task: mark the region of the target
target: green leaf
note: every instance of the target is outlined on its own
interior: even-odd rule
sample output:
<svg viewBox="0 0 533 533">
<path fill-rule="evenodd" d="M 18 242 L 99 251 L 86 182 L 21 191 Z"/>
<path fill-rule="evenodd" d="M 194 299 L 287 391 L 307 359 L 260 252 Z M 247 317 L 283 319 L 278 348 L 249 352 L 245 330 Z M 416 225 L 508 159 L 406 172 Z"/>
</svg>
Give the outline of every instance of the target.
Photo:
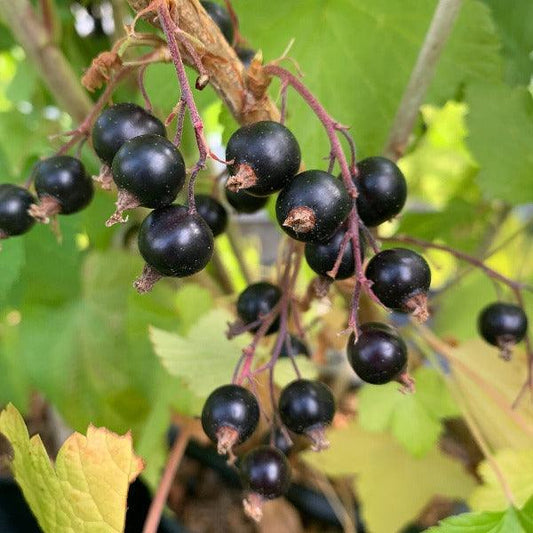
<svg viewBox="0 0 533 533">
<path fill-rule="evenodd" d="M 490 199 L 497 199 L 514 204 L 521 204 L 533 201 L 533 190 L 531 186 L 531 170 L 533 166 L 533 152 L 531 148 L 533 141 L 533 105 L 532 96 L 526 88 L 520 87 L 512 89 L 507 86 L 486 83 L 472 85 L 467 89 L 466 97 L 470 110 L 467 120 L 470 134 L 468 143 L 481 169 L 477 181 L 484 195 Z"/>
<path fill-rule="evenodd" d="M 468 513 L 448 518 L 443 521 L 438 526 L 427 529 L 427 533 L 508 533 L 530 533 L 533 529 L 533 499 L 521 510 L 511 507 L 503 512 L 490 512 Z"/>
<path fill-rule="evenodd" d="M 308 452 L 304 454 L 304 459 L 330 476 L 353 475 L 355 491 L 364 503 L 362 507 L 363 517 L 372 533 L 390 533 L 398 530 L 399 525 L 412 520 L 432 496 L 436 494 L 452 498 L 466 498 L 475 486 L 475 480 L 468 475 L 460 464 L 436 449 L 432 449 L 423 458 L 415 459 L 388 433 L 372 433 L 364 431 L 358 424 L 352 423 L 347 427 L 329 431 L 330 448 L 320 453 Z"/>
<path fill-rule="evenodd" d="M 205 398 L 218 386 L 231 380 L 233 368 L 241 354 L 243 340 L 237 339 L 227 340 L 226 335 L 227 323 L 232 321 L 233 317 L 229 312 L 221 309 L 211 311 L 200 319 L 190 330 L 186 337 L 151 327 L 150 336 L 155 351 L 163 365 L 171 375 L 182 378 L 189 389 L 199 396 Z"/>
<path fill-rule="evenodd" d="M 274 371 L 274 378 L 275 382 L 281 389 L 297 378 L 293 365 L 289 357 L 284 357 L 277 360 Z M 302 355 L 298 355 L 294 357 L 302 378 L 312 380 L 317 378 L 318 372 L 317 365 L 307 357 Z"/>
<path fill-rule="evenodd" d="M 431 20 L 436 4 L 434 0 L 392 2 L 388 0 L 339 0 L 332 2 L 317 0 L 282 2 L 257 2 L 251 10 L 247 0 L 237 0 L 233 3 L 240 17 L 240 28 L 255 47 L 262 49 L 267 62 L 280 56 L 291 39 L 295 41 L 289 55 L 297 61 L 305 75 L 305 83 L 337 120 L 352 127 L 361 157 L 381 152 L 393 118 Z M 458 87 L 472 80 L 499 80 L 501 75 L 501 62 L 498 42 L 488 8 L 477 1 L 471 0 L 464 3 L 455 26 L 439 63 L 428 101 L 442 100 L 453 97 Z M 288 124 L 294 131 L 302 147 L 303 159 L 308 167 L 324 166 L 323 157 L 329 155 L 326 135 L 318 132 L 319 124 L 297 94 L 290 90 L 288 102 Z"/>
<path fill-rule="evenodd" d="M 18 278 L 25 261 L 25 250 L 23 240 L 19 238 L 13 238 L 1 241 L 0 260 L 0 302 L 6 299 L 8 291 Z"/>
<path fill-rule="evenodd" d="M 533 493 L 533 448 L 522 450 L 503 450 L 495 454 L 494 458 L 513 495 L 515 503 L 519 507 L 526 503 Z M 505 510 L 508 504 L 502 489 L 501 484 L 492 467 L 488 461 L 484 461 L 478 468 L 478 473 L 483 480 L 483 485 L 477 488 L 468 500 L 473 510 Z"/>
<path fill-rule="evenodd" d="M 39 435 L 30 439 L 23 418 L 11 403 L 0 415 L 0 431 L 9 441 L 13 449 L 11 466 L 16 480 L 21 487 L 25 498 L 45 533 L 55 533 L 59 531 L 83 531 L 87 533 L 118 533 L 123 531 L 125 520 L 128 486 L 139 474 L 144 466 L 142 460 L 134 454 L 130 434 L 119 436 L 105 429 L 89 426 L 86 437 L 78 433 L 71 434 L 59 451 L 53 467 Z"/>
<path fill-rule="evenodd" d="M 503 44 L 503 53 L 505 60 L 505 78 L 508 83 L 525 85 L 529 84 L 533 71 L 533 65 L 530 54 L 533 49 L 533 3 L 529 0 L 513 0 L 512 9 L 509 9 L 509 4 L 500 0 L 482 0 L 491 7 L 492 15 Z"/>
<path fill-rule="evenodd" d="M 403 394 L 399 393 L 397 384 L 393 383 L 382 386 L 364 386 L 359 395 L 359 420 L 362 427 L 369 431 L 381 431 L 390 430 L 395 437 L 406 450 L 416 457 L 422 456 L 434 447 L 443 428 L 441 420 L 445 418 L 459 415 L 458 411 L 448 392 L 445 384 L 436 371 L 426 367 L 419 367 L 413 374 L 416 384 L 416 392 L 412 394 Z"/>
<path fill-rule="evenodd" d="M 213 307 L 214 302 L 209 291 L 197 284 L 191 283 L 187 283 L 176 293 L 176 306 L 180 321 L 180 332 L 186 333 L 190 328 L 194 324 Z"/>
</svg>

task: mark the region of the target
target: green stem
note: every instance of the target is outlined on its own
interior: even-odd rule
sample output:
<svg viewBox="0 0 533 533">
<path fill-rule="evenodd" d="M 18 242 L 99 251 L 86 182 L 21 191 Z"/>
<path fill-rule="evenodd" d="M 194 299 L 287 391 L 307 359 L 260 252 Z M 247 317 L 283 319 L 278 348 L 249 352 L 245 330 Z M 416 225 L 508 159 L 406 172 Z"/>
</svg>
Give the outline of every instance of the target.
<svg viewBox="0 0 533 533">
<path fill-rule="evenodd" d="M 82 121 L 92 108 L 92 102 L 81 86 L 78 77 L 61 51 L 53 42 L 49 33 L 39 20 L 29 0 L 0 0 L 0 15 L 9 27 L 19 43 L 24 49 L 28 58 L 33 64 L 55 98 L 59 106 L 70 114 L 76 122 Z"/>
</svg>

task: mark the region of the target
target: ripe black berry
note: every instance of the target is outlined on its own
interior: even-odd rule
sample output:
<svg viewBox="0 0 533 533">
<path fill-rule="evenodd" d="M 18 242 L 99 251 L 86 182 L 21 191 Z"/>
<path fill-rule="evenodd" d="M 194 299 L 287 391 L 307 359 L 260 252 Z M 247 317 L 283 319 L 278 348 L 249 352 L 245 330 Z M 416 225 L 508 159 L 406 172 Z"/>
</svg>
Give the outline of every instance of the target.
<svg viewBox="0 0 533 533">
<path fill-rule="evenodd" d="M 182 277 L 188 276 L 200 271 L 207 265 L 213 253 L 214 242 L 212 233 L 207 224 L 198 214 L 189 214 L 186 207 L 179 205 L 171 205 L 152 211 L 141 224 L 138 237 L 139 250 L 147 264 L 142 276 L 136 281 L 135 286 L 139 292 L 146 292 L 150 290 L 155 282 L 163 276 Z"/>
<path fill-rule="evenodd" d="M 268 197 L 263 197 L 253 196 L 247 193 L 243 189 L 236 192 L 232 191 L 225 187 L 226 198 L 228 202 L 237 212 L 249 214 L 257 212 L 265 206 L 268 201 Z"/>
<path fill-rule="evenodd" d="M 308 348 L 304 342 L 297 337 L 291 334 L 288 335 L 288 340 L 282 345 L 279 357 L 285 357 L 301 355 L 308 357 L 310 356 Z"/>
<path fill-rule="evenodd" d="M 335 402 L 331 390 L 321 382 L 298 379 L 291 383 L 282 390 L 279 400 L 279 413 L 282 421 L 288 429 L 298 434 L 306 434 L 313 442 L 312 449 L 316 451 L 327 448 L 329 444 L 325 437 L 324 429 L 331 424 L 335 411 Z"/>
<path fill-rule="evenodd" d="M 260 521 L 262 514 L 262 504 L 264 500 L 270 500 L 285 495 L 290 485 L 290 467 L 284 454 L 275 448 L 268 446 L 260 446 L 247 453 L 243 458 L 240 467 L 241 478 L 244 486 L 248 493 L 243 503 L 246 514 L 255 520 Z"/>
<path fill-rule="evenodd" d="M 347 350 L 349 362 L 356 373 L 363 381 L 373 384 L 384 384 L 399 378 L 406 368 L 407 362 L 407 346 L 396 330 L 386 324 L 369 322 L 362 325 L 356 343 L 353 333 L 348 341 Z"/>
<path fill-rule="evenodd" d="M 276 214 L 278 222 L 284 231 L 294 239 L 306 242 L 320 242 L 331 238 L 347 217 L 352 207 L 352 202 L 348 193 L 340 180 L 328 173 L 318 170 L 309 170 L 299 174 L 280 192 L 276 204 Z"/>
<path fill-rule="evenodd" d="M 496 302 L 485 307 L 481 312 L 478 318 L 478 329 L 480 334 L 486 342 L 500 348 L 502 357 L 507 360 L 510 359 L 512 347 L 519 342 L 525 337 L 528 326 L 528 321 L 527 316 L 522 308 L 516 305 L 512 304 Z"/>
<path fill-rule="evenodd" d="M 293 448 L 294 444 L 290 438 L 286 429 L 283 430 L 279 427 L 275 427 L 273 435 L 270 430 L 265 436 L 263 440 L 263 444 L 270 445 L 274 447 L 280 451 L 286 456 L 288 456 Z"/>
<path fill-rule="evenodd" d="M 229 13 L 226 8 L 219 4 L 209 1 L 201 1 L 202 5 L 208 14 L 219 28 L 229 44 L 232 44 L 234 35 L 234 30 L 232 21 Z"/>
<path fill-rule="evenodd" d="M 212 232 L 214 237 L 218 236 L 225 231 L 228 220 L 228 216 L 226 211 L 222 204 L 214 198 L 208 195 L 198 194 L 195 197 L 196 207 L 199 215 L 206 221 Z"/>
<path fill-rule="evenodd" d="M 116 153 L 125 142 L 136 137 L 147 134 L 154 134 L 165 136 L 166 134 L 165 128 L 161 121 L 141 107 L 132 103 L 119 103 L 105 109 L 100 115 L 93 126 L 92 135 L 93 146 L 99 158 L 110 166 Z"/>
<path fill-rule="evenodd" d="M 301 158 L 300 148 L 293 134 L 282 124 L 272 121 L 261 121 L 241 127 L 229 138 L 226 150 L 226 160 L 234 162 L 227 166 L 231 175 L 225 186 L 236 192 L 242 189 L 251 194 L 259 196 L 266 196 L 282 189 L 293 177 L 299 169 Z"/>
<path fill-rule="evenodd" d="M 240 294 L 237 303 L 237 312 L 242 321 L 246 324 L 250 324 L 255 322 L 272 311 L 278 302 L 281 296 L 281 292 L 279 288 L 267 282 L 259 282 L 250 285 Z M 277 317 L 268 329 L 266 335 L 273 333 L 279 329 L 279 317 Z M 260 324 L 249 330 L 255 332 L 260 328 Z"/>
<path fill-rule="evenodd" d="M 202 426 L 206 434 L 218 447 L 218 454 L 232 453 L 233 447 L 247 440 L 255 430 L 259 421 L 260 412 L 258 403 L 254 395 L 246 389 L 238 385 L 230 384 L 219 387 L 210 394 L 204 405 L 201 416 Z"/>
<path fill-rule="evenodd" d="M 0 239 L 5 239 L 11 236 L 21 235 L 29 231 L 35 222 L 34 218 L 28 214 L 29 207 L 36 202 L 33 195 L 25 188 L 10 184 L 5 183 L 0 185 Z"/>
<path fill-rule="evenodd" d="M 39 205 L 33 205 L 30 209 L 30 214 L 39 221 L 47 222 L 49 217 L 58 214 L 67 215 L 80 211 L 90 203 L 94 194 L 92 180 L 87 174 L 81 161 L 72 156 L 54 156 L 39 162 L 35 165 L 33 172 L 34 185 L 40 202 Z"/>
<path fill-rule="evenodd" d="M 334 267 L 347 231 L 346 227 L 341 227 L 329 240 L 317 243 L 307 243 L 305 246 L 305 256 L 308 264 L 313 271 L 322 276 L 332 277 L 330 272 Z M 350 237 L 344 249 L 339 267 L 334 279 L 339 280 L 347 279 L 355 274 L 355 260 L 353 252 L 352 241 Z M 361 261 L 364 256 L 364 248 L 361 235 L 359 237 L 360 245 Z"/>
<path fill-rule="evenodd" d="M 431 272 L 429 266 L 423 257 L 413 251 L 402 248 L 395 248 L 382 251 L 375 255 L 369 262 L 366 269 L 366 278 L 373 282 L 371 289 L 377 297 L 385 306 L 398 311 L 410 312 L 420 320 L 424 321 L 428 318 L 427 303 L 427 294 L 431 281 Z"/>
<path fill-rule="evenodd" d="M 405 203 L 407 195 L 407 186 L 404 175 L 395 163 L 383 157 L 370 157 L 359 162 L 357 166 L 359 171 L 358 175 L 354 180 L 359 194 L 356 201 L 359 216 L 365 225 L 373 227 L 393 218 L 400 213 Z"/>
<path fill-rule="evenodd" d="M 123 211 L 139 206 L 154 208 L 164 207 L 172 203 L 185 183 L 186 168 L 180 152 L 170 141 L 160 135 L 148 134 L 131 139 L 125 142 L 114 157 L 112 167 L 113 178 L 119 190 L 116 211 L 107 222 L 108 226 L 123 221 L 122 216 Z"/>
<path fill-rule="evenodd" d="M 237 55 L 243 64 L 245 68 L 248 68 L 250 65 L 257 52 L 255 50 L 247 48 L 240 47 L 236 47 L 235 50 L 237 54 Z"/>
</svg>

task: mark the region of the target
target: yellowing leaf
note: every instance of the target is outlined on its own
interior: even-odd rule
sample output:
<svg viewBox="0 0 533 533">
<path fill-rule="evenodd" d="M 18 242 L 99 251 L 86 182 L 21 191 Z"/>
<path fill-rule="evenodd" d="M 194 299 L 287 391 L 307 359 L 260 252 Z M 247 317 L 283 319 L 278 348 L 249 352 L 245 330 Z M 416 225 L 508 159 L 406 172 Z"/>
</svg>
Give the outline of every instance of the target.
<svg viewBox="0 0 533 533">
<path fill-rule="evenodd" d="M 496 454 L 494 458 L 509 486 L 517 506 L 521 508 L 533 494 L 533 448 L 523 450 L 504 450 Z M 478 468 L 478 472 L 483 479 L 484 484 L 476 489 L 470 498 L 469 502 L 473 510 L 493 511 L 506 509 L 508 504 L 499 481 L 493 469 L 488 462 L 484 461 Z"/>
<path fill-rule="evenodd" d="M 306 460 L 329 475 L 355 474 L 354 486 L 364 504 L 362 510 L 369 529 L 373 533 L 391 533 L 418 514 L 433 496 L 438 494 L 452 498 L 466 498 L 475 486 L 475 480 L 470 477 L 459 463 L 444 455 L 434 448 L 421 459 L 415 459 L 398 444 L 393 437 L 387 433 L 370 433 L 363 430 L 359 425 L 354 423 L 345 429 L 330 431 L 328 435 L 331 445 L 329 450 L 318 454 L 310 452 L 305 455 Z"/>
<path fill-rule="evenodd" d="M 14 406 L 10 404 L 0 415 L 0 431 L 9 441 L 13 448 L 13 459 L 11 464 L 14 475 L 29 505 L 45 533 L 105 533 L 122 532 L 124 528 L 127 495 L 129 484 L 137 477 L 144 467 L 142 460 L 133 453 L 131 434 L 119 436 L 103 428 L 88 427 L 87 436 L 75 433 L 70 436 L 59 451 L 54 468 L 38 434 L 30 439 L 23 418 Z"/>
</svg>

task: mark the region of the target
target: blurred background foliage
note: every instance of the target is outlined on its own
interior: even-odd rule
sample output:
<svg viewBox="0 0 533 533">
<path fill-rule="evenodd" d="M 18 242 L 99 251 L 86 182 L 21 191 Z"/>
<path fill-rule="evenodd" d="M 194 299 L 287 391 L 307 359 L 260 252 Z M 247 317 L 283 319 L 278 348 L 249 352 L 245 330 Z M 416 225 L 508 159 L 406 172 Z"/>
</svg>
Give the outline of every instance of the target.
<svg viewBox="0 0 533 533">
<path fill-rule="evenodd" d="M 227 316 L 210 310 L 230 307 L 235 297 L 222 294 L 210 271 L 189 280 L 160 283 L 151 294 L 138 296 L 130 285 L 142 266 L 132 236 L 142 213 L 132 215 L 128 227 L 108 229 L 102 223 L 113 210 L 113 195 L 99 191 L 89 209 L 78 215 L 62 218 L 60 244 L 47 226 L 39 226 L 23 238 L 4 241 L 0 259 L 0 401 L 27 410 L 31 391 L 40 391 L 55 407 L 70 427 L 84 432 L 89 422 L 120 433 L 132 429 L 138 452 L 147 459 L 147 479 L 156 481 L 165 452 L 165 435 L 171 408 L 183 414 L 197 414 L 207 393 L 204 377 L 184 365 L 185 351 L 173 355 L 176 370 L 170 373 L 161 365 L 149 339 L 149 326 L 192 340 L 200 320 L 208 331 L 199 356 L 217 360 L 208 379 L 211 384 L 227 382 L 243 338 L 227 347 L 222 336 Z M 533 284 L 533 107 L 531 87 L 533 39 L 533 5 L 530 0 L 513 0 L 511 9 L 505 0 L 466 0 L 441 59 L 406 155 L 399 161 L 410 185 L 409 203 L 401 219 L 384 225 L 383 235 L 401 233 L 446 244 L 486 259 L 489 265 L 508 276 Z M 414 397 L 399 396 L 394 387 L 363 388 L 359 396 L 359 418 L 346 429 L 333 430 L 331 451 L 307 459 L 330 473 L 357 473 L 356 485 L 372 532 L 389 532 L 415 515 L 433 493 L 468 499 L 476 481 L 438 448 L 445 421 L 461 414 L 466 403 L 495 451 L 507 454 L 509 469 L 519 471 L 531 463 L 531 432 L 514 424 L 506 406 L 494 401 L 493 389 L 511 403 L 527 376 L 523 353 L 507 365 L 497 359 L 495 351 L 475 340 L 478 309 L 499 296 L 490 280 L 444 253 L 428 253 L 435 276 L 432 327 L 438 335 L 458 345 L 456 356 L 490 386 L 489 391 L 451 378 L 436 355 L 415 337 L 412 345 L 432 363 L 415 370 L 419 390 Z M 304 74 L 304 82 L 339 121 L 350 126 L 361 158 L 380 153 L 436 4 L 435 0 L 306 0 L 255 2 L 233 0 L 245 38 L 268 61 L 279 57 L 294 39 L 290 54 Z M 61 141 L 51 137 L 75 126 L 47 89 L 6 26 L 0 25 L 0 182 L 24 183 L 35 160 L 52 154 Z M 111 3 L 56 1 L 56 41 L 79 77 L 98 52 L 108 49 L 121 28 L 114 27 Z M 300 142 L 306 166 L 324 168 L 328 149 L 327 138 L 303 102 L 290 93 L 288 123 Z M 157 115 L 164 119 L 176 102 L 177 86 L 172 65 L 153 65 L 146 72 L 146 87 Z M 237 127 L 210 88 L 197 95 L 210 139 L 217 146 Z M 262 254 L 260 238 L 249 231 L 250 219 L 240 217 L 244 253 L 253 276 L 271 275 L 271 267 L 259 264 Z M 245 285 L 225 236 L 216 245 L 238 291 Z M 475 509 L 500 510 L 505 502 L 492 494 L 477 491 L 471 501 Z M 133 80 L 121 84 L 113 100 L 142 102 Z M 343 314 L 314 309 L 313 313 L 337 331 L 343 328 Z M 87 145 L 81 155 L 90 173 L 98 174 L 98 161 Z M 527 399 L 516 411 L 530 430 L 533 414 Z M 195 160 L 193 137 L 186 134 L 183 148 L 189 165 Z M 206 170 L 198 186 L 207 191 L 218 166 Z M 523 494 L 533 493 L 533 482 L 517 478 Z M 299 284 L 303 290 L 312 275 L 305 268 Z M 533 316 L 533 298 L 528 294 L 526 305 Z M 460 401 L 450 388 L 468 393 Z M 384 514 L 382 501 L 393 502 Z M 279 88 L 273 84 L 272 94 L 276 99 Z M 265 225 L 266 217 L 253 222 Z"/>
</svg>

